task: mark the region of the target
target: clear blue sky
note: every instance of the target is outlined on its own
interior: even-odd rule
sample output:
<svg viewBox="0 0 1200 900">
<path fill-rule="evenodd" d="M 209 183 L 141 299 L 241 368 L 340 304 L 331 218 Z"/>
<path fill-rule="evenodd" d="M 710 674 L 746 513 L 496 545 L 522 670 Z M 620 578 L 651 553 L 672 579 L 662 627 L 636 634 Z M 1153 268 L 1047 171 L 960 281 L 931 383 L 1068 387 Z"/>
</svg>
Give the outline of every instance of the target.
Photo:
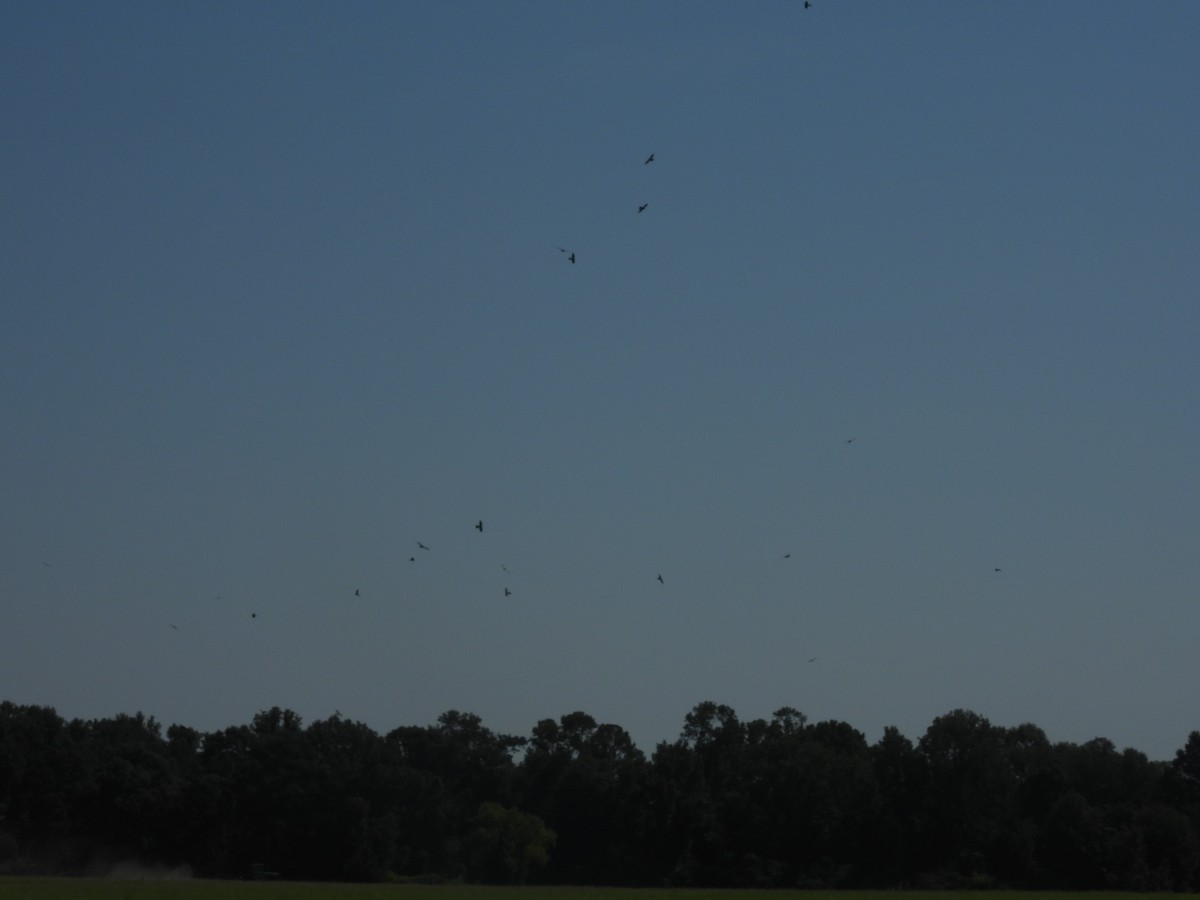
<svg viewBox="0 0 1200 900">
<path fill-rule="evenodd" d="M 383 732 L 458 708 L 509 734 L 577 709 L 627 728 L 643 750 L 676 736 L 694 704 L 714 699 L 751 720 L 790 704 L 814 719 L 844 719 L 874 742 L 889 723 L 916 740 L 936 715 L 964 706 L 1003 726 L 1033 721 L 1057 741 L 1105 737 L 1165 760 L 1200 726 L 1200 307 L 1200 3 L 838 0 L 801 2 L 98 3 L 26 1 L 0 5 L 0 465 L 0 694 L 86 719 L 136 711 L 210 731 L 279 704 L 312 721 L 338 710 Z"/>
</svg>

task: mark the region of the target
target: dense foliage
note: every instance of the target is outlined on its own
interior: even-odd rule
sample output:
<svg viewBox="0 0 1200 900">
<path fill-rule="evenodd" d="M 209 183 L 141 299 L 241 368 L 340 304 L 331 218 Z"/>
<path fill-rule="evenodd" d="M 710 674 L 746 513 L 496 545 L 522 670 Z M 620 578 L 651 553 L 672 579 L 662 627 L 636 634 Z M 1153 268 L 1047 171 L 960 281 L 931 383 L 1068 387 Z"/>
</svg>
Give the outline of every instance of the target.
<svg viewBox="0 0 1200 900">
<path fill-rule="evenodd" d="M 769 720 L 742 722 L 728 706 L 705 702 L 687 714 L 681 736 L 645 757 L 623 729 L 578 712 L 539 722 L 529 738 L 494 734 L 474 715 L 450 711 L 430 727 L 403 726 L 385 735 L 338 716 L 304 726 L 296 713 L 273 707 L 246 724 L 207 734 L 137 715 L 90 721 L 64 720 L 51 708 L 0 703 L 0 872 L 82 872 L 99 860 L 188 867 L 198 875 L 232 877 L 269 870 L 294 879 L 378 880 L 387 878 L 626 885 L 842 887 L 986 887 L 1166 890 L 1200 890 L 1200 731 L 1167 763 L 1098 738 L 1083 744 L 1053 743 L 1033 724 L 1004 729 L 969 711 L 955 710 L 934 720 L 916 745 L 892 728 L 873 745 L 848 724 L 834 721 L 811 724 L 796 709 L 781 709 Z"/>
</svg>

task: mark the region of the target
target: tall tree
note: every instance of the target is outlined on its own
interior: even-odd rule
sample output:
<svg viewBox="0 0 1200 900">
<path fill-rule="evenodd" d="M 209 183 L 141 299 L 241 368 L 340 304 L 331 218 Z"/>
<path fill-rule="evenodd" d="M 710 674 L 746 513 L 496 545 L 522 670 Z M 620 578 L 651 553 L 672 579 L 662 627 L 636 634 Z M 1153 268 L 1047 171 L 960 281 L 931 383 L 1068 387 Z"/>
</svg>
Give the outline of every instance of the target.
<svg viewBox="0 0 1200 900">
<path fill-rule="evenodd" d="M 879 794 L 880 814 L 874 826 L 876 854 L 868 859 L 861 873 L 865 882 L 874 886 L 913 885 L 918 877 L 919 826 L 922 820 L 923 804 L 929 788 L 927 759 L 914 747 L 913 743 L 893 726 L 886 726 L 881 738 L 871 749 L 871 760 Z"/>
<path fill-rule="evenodd" d="M 634 745 L 627 731 L 611 724 L 598 725 L 587 713 L 575 712 L 562 716 L 558 722 L 546 718 L 536 725 L 517 773 L 522 806 L 542 817 L 557 834 L 556 849 L 544 873 L 545 880 L 560 883 L 635 883 L 645 875 L 645 835 L 648 825 L 644 796 L 647 767 L 645 757 Z"/>
<path fill-rule="evenodd" d="M 985 718 L 971 711 L 959 709 L 935 718 L 917 745 L 927 762 L 931 788 L 922 815 L 922 865 L 946 885 L 979 886 L 988 885 L 991 872 L 990 857 L 997 843 L 1014 825 L 1012 813 L 1015 783 L 1007 761 L 1004 729 L 995 727 Z"/>
</svg>

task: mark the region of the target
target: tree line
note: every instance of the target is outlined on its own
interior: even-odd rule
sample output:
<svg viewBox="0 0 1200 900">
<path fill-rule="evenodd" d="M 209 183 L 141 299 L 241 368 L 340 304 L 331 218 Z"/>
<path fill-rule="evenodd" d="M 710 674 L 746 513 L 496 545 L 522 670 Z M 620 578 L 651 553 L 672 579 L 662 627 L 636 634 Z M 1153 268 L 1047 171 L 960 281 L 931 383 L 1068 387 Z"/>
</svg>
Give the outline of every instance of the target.
<svg viewBox="0 0 1200 900">
<path fill-rule="evenodd" d="M 784 707 L 767 720 L 741 721 L 730 707 L 705 701 L 687 713 L 680 737 L 643 754 L 624 729 L 579 712 L 540 721 L 527 738 L 494 733 L 475 714 L 447 711 L 431 726 L 404 726 L 383 735 L 339 715 L 305 725 L 293 711 L 273 707 L 254 716 L 251 723 L 209 733 L 135 714 L 95 720 L 64 720 L 51 707 L 0 703 L 0 873 L 83 872 L 96 858 L 188 867 L 198 877 L 239 877 L 268 871 L 297 880 L 407 880 L 708 887 L 852 887 L 1200 890 L 1200 731 L 1192 732 L 1172 762 L 1157 762 L 1100 737 L 1082 744 L 1050 742 L 1037 726 L 999 727 L 971 711 L 955 710 L 935 719 L 916 743 L 889 727 L 875 744 L 843 721 L 810 722 L 800 711 Z"/>
</svg>

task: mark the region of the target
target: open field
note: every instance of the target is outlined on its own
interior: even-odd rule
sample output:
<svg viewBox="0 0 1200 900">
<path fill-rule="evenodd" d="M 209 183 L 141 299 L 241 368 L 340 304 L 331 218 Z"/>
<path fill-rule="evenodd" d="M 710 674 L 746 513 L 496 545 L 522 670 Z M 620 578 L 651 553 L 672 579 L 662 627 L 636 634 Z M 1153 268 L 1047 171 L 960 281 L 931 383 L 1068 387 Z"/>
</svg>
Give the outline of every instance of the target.
<svg viewBox="0 0 1200 900">
<path fill-rule="evenodd" d="M 912 900 L 930 896 L 942 900 L 1137 900 L 1154 897 L 1171 897 L 1177 900 L 1200 899 L 1198 894 L 1027 892 L 841 891 L 775 891 L 589 888 L 557 887 L 514 887 L 336 884 L 289 882 L 210 881 L 194 879 L 133 881 L 108 879 L 54 878 L 0 878 L 0 898 L 15 900 L 201 900 L 376 900 L 383 897 L 392 900 L 744 900 L 770 894 L 770 900 Z"/>
</svg>

